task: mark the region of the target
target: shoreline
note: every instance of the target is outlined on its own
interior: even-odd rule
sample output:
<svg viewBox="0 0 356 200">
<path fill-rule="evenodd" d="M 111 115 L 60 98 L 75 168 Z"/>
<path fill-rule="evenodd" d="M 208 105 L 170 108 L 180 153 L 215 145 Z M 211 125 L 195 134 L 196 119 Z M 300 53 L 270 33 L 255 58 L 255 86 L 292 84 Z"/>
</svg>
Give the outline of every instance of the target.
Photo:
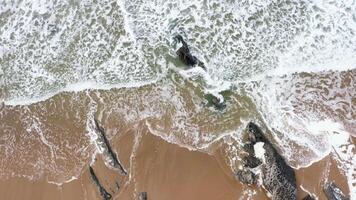
<svg viewBox="0 0 356 200">
<path fill-rule="evenodd" d="M 1 177 L 7 181 L 0 181 L 0 185 L 10 198 L 21 199 L 28 197 L 16 193 L 17 187 L 25 187 L 34 198 L 39 199 L 47 195 L 56 195 L 57 200 L 71 193 L 78 199 L 97 199 L 98 190 L 88 175 L 88 164 L 92 164 L 99 181 L 107 191 L 120 199 L 135 199 L 140 192 L 147 192 L 148 198 L 168 199 L 172 194 L 184 199 L 215 199 L 222 195 L 225 199 L 248 198 L 268 199 L 263 189 L 241 185 L 233 176 L 239 152 L 237 147 L 241 144 L 241 134 L 248 121 L 255 121 L 268 130 L 253 101 L 242 94 L 231 94 L 226 111 L 217 111 L 206 106 L 201 88 L 182 78 L 183 86 L 168 80 L 157 84 L 128 89 L 90 90 L 75 92 L 64 92 L 56 95 L 45 101 L 23 106 L 5 106 L 0 112 L 2 137 L 0 139 L 0 151 L 4 152 L 4 157 L 0 163 Z M 343 190 L 348 191 L 347 179 L 333 157 L 333 150 L 326 152 L 324 157 L 304 168 L 294 168 L 300 180 L 307 180 L 307 184 L 297 182 L 306 190 L 322 196 L 321 188 L 323 180 L 335 179 Z M 118 172 L 105 165 L 102 156 L 93 142 L 95 135 L 90 134 L 89 118 L 94 115 L 98 117 L 107 134 L 107 139 L 129 173 L 127 177 L 119 176 Z M 38 180 L 33 182 L 23 179 L 10 177 L 32 175 Z M 76 179 L 58 186 L 51 183 L 70 181 L 77 173 L 81 174 Z M 304 195 L 303 189 L 298 190 L 298 200 Z M 324 172 L 312 179 L 313 171 Z M 120 191 L 115 191 L 116 182 L 120 183 Z M 351 146 L 355 144 L 355 137 L 351 134 Z M 275 142 L 273 133 L 266 133 Z M 202 193 L 198 197 L 193 188 Z M 311 155 L 307 154 L 305 159 L 312 159 Z M 179 192 L 175 188 L 179 188 L 186 193 Z M 49 191 L 39 191 L 41 187 Z M 355 150 L 350 148 L 348 154 Z M 152 173 L 155 169 L 159 172 Z M 302 153 L 306 149 L 300 149 Z"/>
<path fill-rule="evenodd" d="M 52 98 L 57 95 L 67 92 L 69 93 L 78 92 L 106 91 L 133 88 L 138 88 L 148 86 L 159 83 L 165 77 L 163 73 L 156 78 L 157 79 L 146 81 L 140 81 L 133 83 L 105 84 L 101 84 L 97 82 L 93 81 L 89 81 L 79 82 L 68 84 L 64 87 L 58 89 L 54 91 L 47 93 L 42 96 L 28 99 L 19 98 L 8 100 L 3 99 L 4 106 L 30 106 L 31 104 L 35 104 L 40 103 Z M 297 71 L 289 73 L 283 74 L 278 74 L 272 76 L 268 74 L 263 74 L 256 76 L 259 78 L 252 78 L 248 80 L 243 80 L 242 82 L 236 81 L 227 83 L 232 84 L 245 84 L 250 82 L 254 82 L 262 80 L 267 77 L 270 78 L 272 77 L 279 78 L 283 77 L 287 75 L 304 74 L 308 73 L 311 74 L 317 74 L 342 72 L 347 73 L 356 70 L 356 68 L 346 68 L 341 70 L 335 70 L 331 69 L 327 70 L 313 71 L 308 72 L 304 71 Z M 181 76 L 188 80 L 191 77 L 187 75 L 181 74 Z M 181 73 L 186 73 L 187 70 L 181 70 Z M 207 75 L 210 79 L 209 75 L 204 72 L 203 77 Z M 194 68 L 189 70 L 195 70 Z"/>
<path fill-rule="evenodd" d="M 165 199 L 172 194 L 171 199 L 194 199 L 198 198 L 213 199 L 214 195 L 225 194 L 226 199 L 234 199 L 238 197 L 246 197 L 262 199 L 269 199 L 262 188 L 241 185 L 235 178 L 228 166 L 221 163 L 217 160 L 224 158 L 219 155 L 220 148 L 212 155 L 196 151 L 191 151 L 177 145 L 169 143 L 155 136 L 144 130 L 141 134 L 142 139 L 142 143 L 138 148 L 135 156 L 137 160 L 134 168 L 130 167 L 130 172 L 131 180 L 119 176 L 116 170 L 109 169 L 104 163 L 100 156 L 97 156 L 94 166 L 96 172 L 103 183 L 113 195 L 114 199 L 135 199 L 139 193 L 135 191 L 147 192 L 148 196 L 153 199 Z M 58 185 L 46 182 L 43 178 L 36 181 L 31 181 L 25 178 L 14 178 L 0 181 L 0 190 L 7 199 L 46 199 L 49 197 L 54 200 L 61 199 L 100 199 L 100 195 L 90 177 L 87 169 L 85 168 L 77 179 Z M 332 180 L 343 189 L 346 194 L 350 193 L 344 189 L 348 188 L 343 175 L 339 173 L 334 159 L 330 155 L 307 168 L 296 170 L 298 190 L 298 199 L 303 198 L 306 194 L 305 190 L 317 195 L 320 200 L 326 199 L 323 195 L 322 188 L 323 179 L 328 180 Z M 114 138 L 115 147 L 123 158 L 124 165 L 130 163 L 130 156 L 125 154 L 133 150 L 120 148 L 120 145 L 135 140 L 133 132 L 121 139 Z M 197 187 L 205 190 L 202 193 L 189 189 L 190 193 L 186 193 L 175 196 L 173 191 L 179 191 L 178 184 L 182 190 Z M 117 180 L 121 181 L 120 190 L 115 191 L 115 183 Z M 330 168 L 328 173 L 325 177 L 325 170 L 321 170 L 326 163 Z M 10 193 L 20 188 L 25 192 L 19 193 Z M 186 183 L 182 185 L 176 181 L 181 179 Z M 212 182 L 204 178 L 208 174 L 211 174 L 207 178 L 211 177 Z M 201 180 L 197 179 L 201 173 L 205 174 Z M 170 170 L 175 164 L 173 163 L 180 163 L 173 168 L 174 172 Z M 166 173 L 173 172 L 171 179 Z M 158 154 L 154 152 L 159 145 Z M 196 177 L 187 175 L 193 173 Z M 169 172 L 161 171 L 164 169 L 169 170 Z M 210 188 L 209 192 L 205 191 L 206 188 Z M 172 162 L 165 162 L 166 158 Z M 148 171 L 144 168 L 153 169 Z M 210 172 L 206 175 L 204 171 Z M 172 178 L 177 180 L 171 182 Z M 159 184 L 156 187 L 153 183 Z M 243 191 L 250 191 L 244 194 Z M 154 158 L 157 154 L 159 158 Z M 314 173 L 319 170 L 319 174 Z M 211 184 L 216 185 L 211 188 Z M 184 158 L 184 161 L 178 158 Z M 216 171 L 213 174 L 211 170 Z M 203 170 L 202 166 L 207 169 Z M 174 159 L 171 155 L 175 155 Z M 121 182 L 125 182 L 124 186 Z"/>
</svg>

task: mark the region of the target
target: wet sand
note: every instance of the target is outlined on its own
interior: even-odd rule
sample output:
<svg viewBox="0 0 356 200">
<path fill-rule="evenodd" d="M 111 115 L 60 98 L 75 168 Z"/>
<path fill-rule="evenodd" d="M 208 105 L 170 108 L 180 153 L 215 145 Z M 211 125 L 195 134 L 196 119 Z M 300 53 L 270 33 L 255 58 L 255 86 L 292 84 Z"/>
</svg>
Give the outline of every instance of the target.
<svg viewBox="0 0 356 200">
<path fill-rule="evenodd" d="M 63 92 L 44 101 L 29 105 L 17 106 L 5 106 L 0 112 L 0 151 L 1 155 L 0 168 L 0 191 L 4 199 L 14 200 L 69 199 L 82 200 L 101 199 L 100 193 L 89 174 L 89 165 L 92 166 L 101 184 L 116 199 L 138 199 L 139 192 L 147 192 L 149 199 L 161 200 L 170 199 L 202 199 L 213 200 L 220 199 L 263 200 L 268 199 L 263 188 L 241 185 L 233 176 L 238 164 L 231 161 L 239 152 L 235 147 L 241 145 L 231 135 L 238 136 L 242 134 L 242 128 L 247 119 L 260 122 L 256 108 L 251 99 L 239 94 L 232 94 L 229 99 L 228 112 L 223 113 L 207 108 L 202 100 L 202 90 L 187 81 L 180 79 L 184 87 L 168 81 L 138 88 L 103 90 L 86 90 L 79 92 Z M 298 189 L 298 200 L 303 198 L 308 191 L 318 196 L 320 200 L 326 199 L 321 188 L 326 180 L 335 182 L 345 193 L 349 194 L 347 178 L 340 166 L 338 156 L 332 151 L 330 155 L 308 167 L 296 170 Z M 104 163 L 105 157 L 96 150 L 88 125 L 93 115 L 97 117 L 104 128 L 113 149 L 129 174 L 124 176 Z M 355 138 L 350 142 L 355 146 Z M 76 179 L 68 182 L 74 175 Z"/>
<path fill-rule="evenodd" d="M 130 130 L 124 134 L 112 140 L 113 148 L 118 154 L 124 166 L 129 172 L 128 176 L 124 177 L 116 170 L 110 169 L 104 164 L 99 153 L 96 157 L 93 167 L 99 179 L 108 192 L 112 194 L 117 199 L 138 199 L 138 193 L 145 191 L 148 195 L 148 199 L 162 200 L 167 199 L 209 199 L 213 200 L 220 199 L 268 199 L 263 190 L 255 187 L 243 186 L 235 179 L 231 170 L 219 160 L 224 160 L 221 156 L 225 145 L 221 143 L 213 155 L 197 151 L 192 151 L 167 142 L 158 137 L 153 135 L 142 125 L 138 131 Z M 55 200 L 74 199 L 101 199 L 99 191 L 92 181 L 88 172 L 88 167 L 84 167 L 78 179 L 60 185 L 50 184 L 44 179 L 30 181 L 25 178 L 13 178 L 0 181 L 0 191 L 4 199 L 22 200 L 27 199 L 51 199 Z M 305 169 L 296 170 L 298 185 L 319 196 L 320 200 L 326 199 L 321 189 L 325 179 L 334 181 L 348 194 L 346 179 L 341 173 L 331 155 Z M 298 194 L 298 199 L 302 199 L 306 193 L 299 187 Z M 115 182 L 119 182 L 120 188 L 119 191 Z"/>
</svg>

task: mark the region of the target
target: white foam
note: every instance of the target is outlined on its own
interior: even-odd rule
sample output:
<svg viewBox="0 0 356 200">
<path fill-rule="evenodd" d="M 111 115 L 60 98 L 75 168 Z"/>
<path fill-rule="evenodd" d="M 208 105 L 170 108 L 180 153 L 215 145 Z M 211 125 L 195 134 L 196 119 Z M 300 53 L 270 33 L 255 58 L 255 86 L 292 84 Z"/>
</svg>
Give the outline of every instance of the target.
<svg viewBox="0 0 356 200">
<path fill-rule="evenodd" d="M 300 185 L 301 189 L 305 192 L 309 194 L 314 198 L 317 200 L 319 200 L 319 198 L 313 193 L 312 193 L 303 187 L 303 185 Z"/>
<path fill-rule="evenodd" d="M 261 159 L 264 164 L 265 162 L 265 150 L 263 146 L 264 146 L 264 142 L 257 142 L 254 146 L 255 156 L 260 159 Z"/>
<path fill-rule="evenodd" d="M 115 87 L 117 83 L 134 84 L 151 81 L 158 77 L 148 64 L 148 58 L 144 56 L 141 44 L 136 44 L 134 39 L 126 37 L 129 30 L 121 30 L 122 28 L 129 29 L 129 26 L 121 27 L 121 23 L 126 24 L 119 6 L 112 1 L 101 1 L 96 3 L 89 1 L 84 1 L 73 3 L 62 1 L 48 1 L 38 0 L 34 1 L 6 2 L 0 6 L 0 11 L 12 10 L 5 16 L 0 37 L 1 42 L 0 55 L 1 64 L 7 72 L 7 79 L 8 100 L 12 105 L 18 101 L 21 105 L 41 101 L 59 92 L 66 91 L 71 84 L 78 86 L 82 82 L 93 82 L 105 87 Z M 94 83 L 93 87 L 98 86 Z M 82 90 L 89 87 L 85 86 Z M 146 53 L 152 55 L 152 52 Z"/>
<path fill-rule="evenodd" d="M 309 74 L 305 76 L 302 74 L 295 74 L 280 76 L 273 76 L 262 78 L 261 80 L 242 85 L 251 96 L 255 102 L 258 110 L 265 122 L 272 132 L 275 140 L 281 149 L 283 155 L 294 168 L 306 167 L 322 159 L 330 153 L 333 146 L 337 146 L 344 143 L 348 140 L 350 127 L 346 132 L 342 126 L 352 127 L 353 119 L 351 113 L 352 97 L 355 93 L 352 87 L 353 79 L 348 85 L 349 77 L 353 77 L 354 71 L 340 72 L 329 71 Z M 332 145 L 329 137 L 337 137 Z M 327 130 L 330 134 L 320 133 Z M 299 148 L 291 148 L 297 146 Z"/>
<path fill-rule="evenodd" d="M 349 133 L 345 131 L 343 127 L 340 123 L 334 122 L 330 120 L 324 120 L 326 121 L 311 122 L 311 123 L 307 125 L 307 129 L 311 132 L 310 133 L 318 135 L 318 134 L 322 134 L 327 133 L 329 136 L 329 141 L 332 146 L 336 147 L 340 147 L 340 146 L 348 143 L 350 137 Z"/>
<path fill-rule="evenodd" d="M 39 101 L 53 95 L 53 87 L 57 91 L 65 91 L 68 84 L 75 84 L 87 80 L 108 85 L 120 82 L 150 81 L 156 77 L 157 67 L 164 71 L 165 66 L 161 64 L 169 52 L 158 51 L 158 56 L 154 51 L 160 48 L 173 49 L 168 43 L 174 34 L 179 33 L 185 36 L 193 54 L 206 63 L 209 76 L 203 73 L 212 93 L 217 93 L 228 86 L 230 81 L 247 80 L 254 76 L 282 74 L 305 71 L 342 70 L 356 67 L 356 60 L 354 54 L 356 24 L 353 19 L 355 5 L 346 0 L 342 1 L 302 1 L 282 2 L 276 7 L 276 1 L 217 2 L 213 1 L 203 2 L 198 0 L 179 2 L 171 1 L 118 1 L 115 8 L 112 0 L 101 1 L 96 4 L 91 1 L 82 1 L 74 5 L 64 1 L 25 0 L 18 2 L 6 2 L 0 6 L 0 12 L 10 10 L 10 15 L 6 17 L 0 39 L 4 41 L 0 49 L 0 57 L 10 58 L 10 62 L 5 62 L 5 68 L 9 68 L 9 85 L 9 99 L 18 99 L 22 104 L 29 98 L 29 102 Z M 155 63 L 154 68 L 147 63 Z M 49 17 L 41 17 L 46 13 Z"/>
<path fill-rule="evenodd" d="M 18 98 L 7 100 L 4 101 L 5 105 L 9 105 L 13 106 L 20 105 L 28 105 L 44 101 L 62 92 L 80 92 L 86 90 L 109 90 L 117 88 L 136 88 L 152 84 L 158 82 L 158 79 L 150 81 L 144 82 L 123 83 L 121 84 L 109 84 L 105 85 L 90 81 L 76 83 L 67 85 L 66 87 L 53 92 L 47 94 L 43 96 L 35 98 Z"/>
<path fill-rule="evenodd" d="M 67 180 L 66 180 L 62 182 L 56 182 L 47 180 L 48 183 L 53 184 L 58 186 L 62 186 L 64 184 L 69 183 L 73 181 L 78 179 L 78 177 L 74 176 L 72 176 L 72 177 Z"/>
<path fill-rule="evenodd" d="M 351 142 L 349 133 L 345 131 L 342 125 L 336 122 L 329 120 L 324 120 L 326 121 L 313 122 L 308 125 L 308 129 L 314 134 L 327 134 L 329 138 L 329 152 L 336 154 L 335 158 L 339 161 L 338 164 L 344 172 L 347 177 L 347 180 L 350 191 L 350 195 L 351 199 L 356 199 L 356 181 L 354 177 L 356 169 L 356 158 L 353 152 L 355 149 L 355 145 Z"/>
<path fill-rule="evenodd" d="M 193 67 L 193 68 L 186 70 L 180 70 L 176 69 L 183 77 L 187 79 L 191 78 L 193 79 L 197 77 L 203 77 L 205 86 L 204 89 L 204 93 L 207 94 L 211 94 L 218 98 L 220 103 L 222 103 L 225 101 L 223 96 L 219 93 L 230 89 L 232 85 L 232 83 L 228 81 L 218 80 L 213 78 L 210 74 L 200 67 Z"/>
<path fill-rule="evenodd" d="M 94 126 L 95 126 L 93 118 L 97 109 L 97 105 L 95 103 L 92 99 L 90 99 L 91 101 L 90 108 L 87 114 L 89 117 L 87 118 L 86 125 L 86 131 L 89 138 L 91 144 L 94 145 L 95 149 L 91 156 L 90 166 L 91 164 L 92 166 L 95 162 L 96 156 L 98 153 L 102 153 L 102 151 L 103 151 L 97 143 L 98 135 Z"/>
<path fill-rule="evenodd" d="M 198 136 L 196 135 L 195 141 L 203 141 L 199 143 L 184 143 L 184 139 L 182 142 L 182 138 L 179 137 L 174 134 L 168 134 L 159 130 L 155 129 L 146 119 L 145 123 L 151 134 L 152 134 L 159 137 L 167 142 L 178 145 L 179 146 L 187 149 L 191 151 L 204 150 L 208 150 L 209 147 L 218 142 L 226 138 L 232 137 L 235 138 L 235 135 L 239 135 L 237 131 L 230 131 L 223 133 L 216 134 L 210 133 L 206 133 L 205 136 L 201 136 L 204 138 L 197 138 Z M 194 137 L 194 133 L 192 133 L 193 138 Z"/>
</svg>

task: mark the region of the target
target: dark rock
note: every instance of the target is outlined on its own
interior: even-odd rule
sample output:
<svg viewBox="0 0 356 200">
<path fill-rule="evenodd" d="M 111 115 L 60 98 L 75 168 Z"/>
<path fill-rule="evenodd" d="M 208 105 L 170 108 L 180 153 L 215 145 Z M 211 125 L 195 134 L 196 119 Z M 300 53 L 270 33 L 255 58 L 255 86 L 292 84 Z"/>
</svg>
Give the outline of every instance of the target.
<svg viewBox="0 0 356 200">
<path fill-rule="evenodd" d="M 101 196 L 102 196 L 103 200 L 108 200 L 112 199 L 112 195 L 106 191 L 106 189 L 102 186 L 93 169 L 90 165 L 89 167 L 89 171 L 92 179 L 95 184 L 98 188 Z"/>
<path fill-rule="evenodd" d="M 238 170 L 235 176 L 241 183 L 246 184 L 256 184 L 257 182 L 256 175 L 252 172 L 249 170 Z"/>
<path fill-rule="evenodd" d="M 245 157 L 242 162 L 243 162 L 245 168 L 246 167 L 251 168 L 255 168 L 260 165 L 262 164 L 261 160 L 257 158 L 253 155 L 248 155 L 250 156 Z"/>
<path fill-rule="evenodd" d="M 255 144 L 258 142 L 264 142 L 263 148 L 265 149 L 264 159 L 265 157 L 265 163 L 262 164 L 262 179 L 264 188 L 272 195 L 272 200 L 296 200 L 297 189 L 296 184 L 296 180 L 294 171 L 285 161 L 269 141 L 263 134 L 259 127 L 250 121 L 247 127 L 250 143 Z"/>
<path fill-rule="evenodd" d="M 251 143 L 247 143 L 243 145 L 243 150 L 250 155 L 254 155 L 255 154 L 254 149 L 254 145 Z"/>
<path fill-rule="evenodd" d="M 147 192 L 141 192 L 139 196 L 139 200 L 147 200 L 148 199 L 147 196 Z"/>
<path fill-rule="evenodd" d="M 270 143 L 266 137 L 264 136 L 262 132 L 257 125 L 251 122 L 247 125 L 248 140 L 251 142 L 252 146 L 253 145 L 258 142 Z"/>
<path fill-rule="evenodd" d="M 100 125 L 96 118 L 94 118 L 94 123 L 95 121 L 96 128 L 99 133 L 99 141 L 101 142 L 102 146 L 105 150 L 105 154 L 108 154 L 105 156 L 108 156 L 111 162 L 111 165 L 115 168 L 119 169 L 120 173 L 123 175 L 127 175 L 127 173 L 123 166 L 120 162 L 116 154 L 112 149 L 110 144 L 106 136 L 106 134 L 104 130 Z"/>
<path fill-rule="evenodd" d="M 315 200 L 315 198 L 314 198 L 310 195 L 309 194 L 302 199 L 303 200 Z"/>
<path fill-rule="evenodd" d="M 243 150 L 249 155 L 245 157 L 242 160 L 244 167 L 253 168 L 254 168 L 262 164 L 261 160 L 255 157 L 254 146 L 252 143 L 246 143 L 245 145 L 244 143 Z"/>
<path fill-rule="evenodd" d="M 222 110 L 226 108 L 226 105 L 224 101 L 220 101 L 220 99 L 214 95 L 209 93 L 205 95 L 205 99 L 206 98 L 208 102 L 207 106 L 214 106 L 214 108 L 218 110 Z"/>
<path fill-rule="evenodd" d="M 222 110 L 226 108 L 226 106 L 225 102 L 221 102 L 220 99 L 213 95 L 212 94 L 212 98 L 211 101 L 215 108 L 219 110 Z"/>
<path fill-rule="evenodd" d="M 328 200 L 350 200 L 350 198 L 343 194 L 343 193 L 339 187 L 337 187 L 335 183 L 331 182 L 327 182 L 324 186 L 324 192 Z"/>
<path fill-rule="evenodd" d="M 176 53 L 181 61 L 182 62 L 186 65 L 191 67 L 197 65 L 205 70 L 206 70 L 206 68 L 203 62 L 202 62 L 194 56 L 192 55 L 188 46 L 181 35 L 177 35 L 174 39 L 179 42 L 182 43 L 182 46 L 178 49 Z"/>
<path fill-rule="evenodd" d="M 118 191 L 119 189 L 120 191 L 120 186 L 118 182 L 116 181 L 115 183 Z"/>
</svg>

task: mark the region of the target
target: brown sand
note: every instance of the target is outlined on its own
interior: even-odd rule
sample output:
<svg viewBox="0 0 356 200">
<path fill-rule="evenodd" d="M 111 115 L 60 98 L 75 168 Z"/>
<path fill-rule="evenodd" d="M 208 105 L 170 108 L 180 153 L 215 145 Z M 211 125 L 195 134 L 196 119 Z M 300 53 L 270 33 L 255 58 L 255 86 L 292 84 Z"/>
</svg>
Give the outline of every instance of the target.
<svg viewBox="0 0 356 200">
<path fill-rule="evenodd" d="M 98 189 L 91 180 L 88 168 L 96 147 L 91 143 L 86 126 L 89 116 L 88 112 L 93 104 L 97 106 L 91 114 L 97 115 L 106 131 L 111 144 L 129 175 L 124 177 L 116 170 L 108 168 L 103 161 L 103 156 L 98 153 L 92 166 L 103 186 L 117 199 L 137 199 L 140 192 L 147 192 L 149 199 L 160 200 L 173 199 L 202 199 L 211 200 L 248 199 L 263 200 L 268 199 L 263 189 L 240 184 L 234 177 L 228 156 L 231 152 L 230 145 L 220 139 L 202 151 L 192 151 L 178 145 L 167 142 L 149 131 L 146 122 L 165 133 L 177 135 L 183 144 L 189 143 L 191 139 L 171 126 L 175 120 L 186 117 L 187 126 L 198 127 L 200 131 L 217 133 L 234 130 L 241 125 L 241 118 L 248 119 L 254 118 L 254 106 L 247 97 L 234 96 L 228 113 L 222 115 L 197 108 L 201 100 L 194 88 L 185 90 L 175 86 L 165 85 L 169 88 L 165 90 L 159 87 L 149 86 L 136 89 L 104 91 L 85 91 L 77 93 L 62 93 L 42 102 L 27 106 L 5 106 L 0 112 L 0 151 L 1 155 L 0 170 L 0 199 L 13 200 L 60 200 L 101 199 Z M 329 155 L 320 161 L 306 168 L 296 170 L 298 185 L 317 195 L 320 200 L 325 200 L 321 187 L 327 179 L 334 181 L 345 193 L 349 193 L 345 175 L 337 168 L 338 164 L 333 155 Z M 173 105 L 176 92 L 180 94 L 186 104 L 182 105 L 189 116 L 176 115 Z M 75 180 L 58 185 L 49 182 L 63 182 L 69 179 L 73 176 L 78 176 Z M 307 194 L 299 187 L 298 200 Z M 168 94 L 173 100 L 165 98 L 153 98 Z M 143 116 L 148 113 L 157 113 L 158 118 L 154 115 Z M 119 191 L 115 182 L 119 182 Z"/>
<path fill-rule="evenodd" d="M 161 200 L 168 199 L 176 200 L 187 199 L 209 199 L 213 200 L 220 199 L 268 199 L 261 189 L 241 185 L 234 177 L 231 171 L 227 173 L 226 166 L 222 167 L 219 161 L 219 153 L 212 155 L 196 151 L 190 151 L 177 145 L 168 143 L 160 138 L 149 133 L 146 128 L 140 127 L 140 135 L 135 131 L 128 131 L 119 138 L 112 139 L 113 147 L 118 153 L 123 164 L 130 173 L 130 177 L 123 177 L 119 175 L 118 171 L 107 168 L 102 160 L 100 155 L 98 155 L 93 167 L 104 187 L 118 199 L 137 199 L 139 192 L 146 191 L 149 199 Z M 14 178 L 0 181 L 0 192 L 2 195 L 2 199 L 21 200 L 44 199 L 58 200 L 71 199 L 100 199 L 100 195 L 97 188 L 93 183 L 89 175 L 87 167 L 85 167 L 82 172 L 79 178 L 59 186 L 50 183 L 42 179 L 34 181 L 30 181 L 25 178 Z M 337 168 L 335 162 L 330 155 L 322 160 L 305 169 L 296 170 L 298 183 L 303 185 L 307 190 L 318 195 L 321 200 L 325 199 L 321 189 L 325 176 L 328 180 L 332 180 L 347 192 L 347 185 L 344 177 Z M 298 195 L 299 200 L 306 194 L 299 188 Z M 254 195 L 248 197 L 246 191 L 255 191 Z M 120 182 L 120 190 L 117 190 L 115 182 Z M 140 142 L 134 146 L 135 140 Z M 221 145 L 222 150 L 225 145 Z M 329 168 L 331 172 L 327 172 Z"/>
</svg>

